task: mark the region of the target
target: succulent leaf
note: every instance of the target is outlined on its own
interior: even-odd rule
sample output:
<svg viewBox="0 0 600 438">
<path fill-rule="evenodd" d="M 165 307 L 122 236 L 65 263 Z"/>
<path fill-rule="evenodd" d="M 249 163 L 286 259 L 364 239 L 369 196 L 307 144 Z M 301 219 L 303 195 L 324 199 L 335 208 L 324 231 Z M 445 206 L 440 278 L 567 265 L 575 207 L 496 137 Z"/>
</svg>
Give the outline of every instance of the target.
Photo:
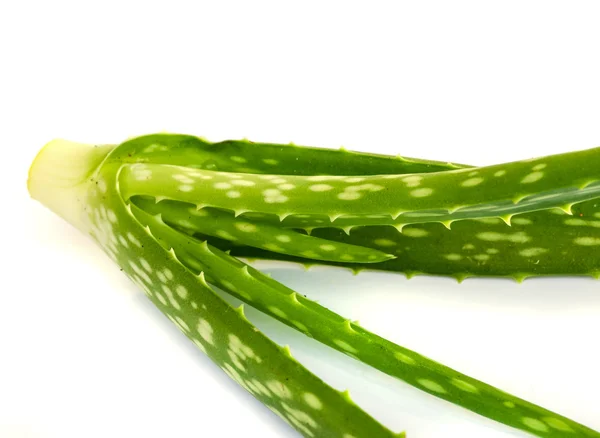
<svg viewBox="0 0 600 438">
<path fill-rule="evenodd" d="M 596 436 L 595 432 L 576 422 L 528 402 L 445 366 L 413 351 L 404 348 L 376 335 L 297 293 L 249 266 L 211 246 L 205 241 L 201 241 L 170 228 L 161 218 L 134 207 L 135 214 L 143 224 L 147 225 L 160 240 L 173 246 L 176 253 L 185 255 L 180 260 L 191 269 L 207 273 L 216 286 L 287 325 L 345 354 L 433 395 L 510 426 L 530 432 L 534 420 L 544 418 L 550 423 L 564 425 L 560 430 L 548 427 L 542 437 L 561 437 L 565 431 L 582 436 Z"/>
<path fill-rule="evenodd" d="M 358 263 L 378 263 L 395 257 L 379 250 L 366 247 L 335 242 L 306 235 L 293 230 L 250 219 L 245 214 L 244 218 L 235 217 L 232 213 L 207 207 L 198 210 L 193 204 L 187 204 L 165 200 L 161 201 L 159 206 L 153 199 L 133 199 L 133 202 L 145 211 L 155 214 L 161 214 L 162 219 L 172 227 L 184 229 L 187 234 L 198 232 L 237 243 L 293 256 L 333 262 L 352 261 Z"/>
<path fill-rule="evenodd" d="M 533 275 L 577 274 L 598 276 L 600 272 L 596 247 L 600 244 L 598 207 L 600 148 L 481 168 L 441 162 L 324 149 L 235 141 L 215 143 L 187 135 L 156 134 L 132 139 L 120 145 L 92 147 L 61 141 L 52 142 L 41 151 L 30 171 L 29 186 L 30 194 L 94 239 L 166 316 L 225 372 L 305 436 L 326 436 L 347 438 L 396 436 L 355 405 L 346 394 L 334 390 L 295 361 L 288 348 L 275 345 L 245 318 L 242 307 L 235 309 L 212 291 L 215 286 L 325 344 L 434 395 L 505 424 L 542 437 L 600 437 L 598 433 L 571 420 L 503 392 L 384 339 L 305 298 L 237 259 L 238 255 L 352 267 L 401 271 L 410 276 L 421 273 L 453 276 L 460 281 L 472 275 L 501 275 L 521 279 Z"/>
<path fill-rule="evenodd" d="M 391 437 L 396 436 L 353 403 L 349 402 L 344 394 L 333 389 L 291 357 L 289 350 L 275 344 L 250 323 L 244 316 L 216 294 L 206 282 L 203 273 L 195 274 L 180 262 L 181 255 L 171 247 L 168 251 L 161 244 L 160 228 L 139 221 L 135 215 L 136 207 L 127 204 L 118 191 L 117 176 L 121 167 L 106 159 L 101 167 L 95 168 L 98 160 L 78 161 L 77 166 L 88 167 L 74 180 L 64 178 L 64 172 L 53 172 L 56 163 L 69 163 L 73 149 L 85 156 L 85 150 L 96 155 L 96 150 L 85 146 L 53 142 L 48 145 L 33 166 L 30 176 L 31 195 L 55 209 L 67 205 L 71 206 L 68 216 L 83 232 L 88 232 L 124 272 L 173 323 L 234 380 L 306 437 L 325 436 L 344 438 L 348 436 L 363 437 Z M 58 194 L 48 173 L 72 185 L 64 186 Z M 60 196 L 59 200 L 52 201 L 55 196 Z M 77 209 L 72 209 L 76 201 Z"/>
</svg>

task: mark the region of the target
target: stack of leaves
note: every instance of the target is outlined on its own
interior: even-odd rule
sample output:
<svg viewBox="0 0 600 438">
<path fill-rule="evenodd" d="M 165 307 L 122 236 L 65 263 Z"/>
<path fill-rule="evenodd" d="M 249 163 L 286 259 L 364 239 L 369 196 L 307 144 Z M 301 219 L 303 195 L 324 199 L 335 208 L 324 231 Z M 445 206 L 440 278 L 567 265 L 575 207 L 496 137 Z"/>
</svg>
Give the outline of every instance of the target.
<svg viewBox="0 0 600 438">
<path fill-rule="evenodd" d="M 275 344 L 246 319 L 242 307 L 234 308 L 215 292 L 215 287 L 326 345 L 435 396 L 512 427 L 543 437 L 600 437 L 598 432 L 477 380 L 387 340 L 291 290 L 240 260 L 260 258 L 400 272 L 406 275 L 424 274 L 453 276 L 460 281 L 469 276 L 513 277 L 519 281 L 533 275 L 600 275 L 600 176 L 600 148 L 480 168 L 457 164 L 327 149 L 236 141 L 213 143 L 193 136 L 160 134 L 133 138 L 119 145 L 90 146 L 58 140 L 45 146 L 30 168 L 30 194 L 94 239 L 170 320 L 232 378 L 306 437 L 359 438 L 404 436 L 388 430 L 353 403 L 347 392 L 337 392 L 297 362 L 287 348 Z"/>
</svg>

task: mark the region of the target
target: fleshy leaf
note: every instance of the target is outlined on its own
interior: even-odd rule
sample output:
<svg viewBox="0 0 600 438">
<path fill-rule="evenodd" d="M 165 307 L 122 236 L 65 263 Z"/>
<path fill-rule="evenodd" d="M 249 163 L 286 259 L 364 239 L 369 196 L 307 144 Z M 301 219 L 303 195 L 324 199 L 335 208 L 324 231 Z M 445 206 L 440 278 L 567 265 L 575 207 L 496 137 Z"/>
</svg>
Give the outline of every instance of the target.
<svg viewBox="0 0 600 438">
<path fill-rule="evenodd" d="M 531 275 L 581 274 L 599 276 L 597 248 L 600 244 L 598 211 L 600 148 L 481 168 L 432 161 L 312 148 L 236 141 L 213 143 L 192 136 L 159 134 L 135 138 L 117 146 L 90 147 L 60 140 L 45 146 L 32 166 L 28 187 L 32 195 L 96 241 L 133 281 L 141 287 L 158 308 L 235 380 L 305 436 L 355 437 L 395 436 L 353 403 L 346 394 L 335 391 L 295 361 L 288 348 L 275 345 L 246 320 L 242 308 L 234 309 L 212 291 L 213 284 L 298 330 L 338 350 L 439 397 L 506 424 L 543 437 L 600 437 L 599 433 L 566 418 L 516 398 L 379 337 L 298 294 L 236 259 L 236 255 L 332 264 L 341 266 L 401 271 L 410 276 L 423 273 L 448 275 L 461 280 L 473 275 L 504 275 L 520 280 Z"/>
</svg>

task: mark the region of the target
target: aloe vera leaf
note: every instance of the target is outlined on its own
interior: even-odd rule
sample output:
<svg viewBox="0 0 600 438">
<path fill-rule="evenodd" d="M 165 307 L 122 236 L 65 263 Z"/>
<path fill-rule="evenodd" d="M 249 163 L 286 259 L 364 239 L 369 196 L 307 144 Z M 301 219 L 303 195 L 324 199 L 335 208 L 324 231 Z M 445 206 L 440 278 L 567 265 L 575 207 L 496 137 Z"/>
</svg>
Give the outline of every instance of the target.
<svg viewBox="0 0 600 438">
<path fill-rule="evenodd" d="M 259 237 L 258 232 L 269 225 L 257 223 L 252 233 L 243 232 L 227 221 L 232 218 L 231 214 L 204 209 L 199 211 L 212 216 L 203 216 L 199 222 L 193 215 L 196 209 L 188 204 L 166 201 L 157 204 L 149 200 L 142 200 L 144 210 L 161 215 L 167 223 L 181 226 L 185 229 L 207 234 L 209 227 L 217 237 L 239 237 L 245 244 L 284 254 L 280 259 L 306 262 L 307 257 L 318 260 L 319 247 L 338 248 L 332 242 L 354 242 L 352 249 L 370 247 L 395 253 L 398 260 L 374 264 L 369 260 L 359 262 L 358 251 L 344 252 L 340 245 L 336 260 L 329 260 L 356 269 L 361 268 L 407 272 L 417 271 L 439 275 L 481 275 L 510 276 L 518 278 L 540 275 L 584 275 L 597 276 L 600 272 L 600 260 L 596 257 L 593 242 L 600 241 L 600 213 L 594 213 L 594 201 L 578 204 L 573 210 L 574 216 L 549 212 L 537 212 L 515 217 L 511 228 L 498 218 L 490 218 L 457 222 L 451 232 L 438 224 L 423 224 L 404 228 L 402 234 L 392 227 L 357 227 L 349 235 L 337 229 L 320 229 L 313 231 L 312 236 L 324 236 L 313 249 L 292 249 L 276 240 L 283 232 L 298 234 L 286 229 L 273 229 Z M 233 254 L 249 257 L 267 257 L 269 253 L 256 254 L 237 247 L 228 247 L 233 249 Z M 557 243 L 560 251 L 551 250 Z M 247 240 L 252 238 L 256 240 L 254 245 Z M 294 251 L 303 253 L 295 257 Z M 435 246 L 436 254 L 429 249 Z M 242 224 L 242 229 L 250 230 Z M 227 234 L 219 233 L 223 229 Z M 274 241 L 275 247 L 269 246 Z"/>
<path fill-rule="evenodd" d="M 441 275 L 450 275 L 460 278 L 478 275 L 508 276 L 518 279 L 540 275 L 591 275 L 597 277 L 600 270 L 593 243 L 600 241 L 599 219 L 600 211 L 594 207 L 595 199 L 572 206 L 572 217 L 566 216 L 560 208 L 547 211 L 539 211 L 512 216 L 511 228 L 491 217 L 481 222 L 467 220 L 452 223 L 452 233 L 432 223 L 406 228 L 407 233 L 401 234 L 391 227 L 377 226 L 354 228 L 343 225 L 344 217 L 338 218 L 335 224 L 345 229 L 345 234 L 334 228 L 321 228 L 313 230 L 330 222 L 328 217 L 321 218 L 321 223 L 309 225 L 305 218 L 290 216 L 282 222 L 287 226 L 296 225 L 311 229 L 313 235 L 329 240 L 365 246 L 395 253 L 399 257 L 383 264 L 357 265 L 355 261 L 339 261 L 338 265 L 344 265 L 356 270 L 360 268 Z M 456 169 L 470 166 L 413 159 L 399 159 L 395 157 L 353 153 L 283 145 L 269 145 L 244 141 L 228 141 L 215 148 L 215 154 L 223 154 L 221 168 L 231 171 L 238 170 L 235 162 L 227 158 L 233 156 L 247 157 L 258 154 L 254 167 L 264 173 L 307 175 L 314 173 L 340 175 L 421 173 Z M 195 137 L 158 134 L 134 139 L 132 143 L 154 144 L 167 150 L 172 147 L 210 149 L 210 145 Z M 295 257 L 227 243 L 212 239 L 212 243 L 245 257 L 303 261 Z M 284 159 L 265 163 L 273 153 L 286 155 Z M 449 225 L 450 217 L 446 215 L 436 218 Z M 436 258 L 428 249 L 432 243 L 436 245 Z M 528 233 L 532 238 L 525 243 L 522 233 Z M 562 207 L 569 213 L 568 205 Z M 511 217 L 508 213 L 502 221 Z M 560 251 L 550 249 L 560 247 Z"/>
<path fill-rule="evenodd" d="M 528 277 L 558 275 L 577 275 L 598 277 L 600 273 L 600 261 L 597 254 L 600 243 L 600 213 L 598 200 L 592 200 L 572 206 L 572 216 L 558 210 L 532 212 L 513 217 L 510 227 L 498 218 L 458 221 L 452 224 L 452 231 L 439 224 L 429 223 L 406 226 L 401 232 L 390 226 L 360 227 L 353 228 L 350 234 L 335 228 L 320 228 L 312 231 L 312 235 L 332 241 L 377 248 L 396 255 L 395 259 L 372 265 L 342 262 L 332 263 L 314 261 L 314 264 L 329 264 L 348 267 L 354 270 L 368 269 L 401 272 L 413 275 L 417 273 L 455 277 L 461 279 L 470 276 L 487 276 L 510 277 L 520 280 Z M 306 264 L 306 260 L 249 247 L 235 246 L 223 241 L 212 242 L 220 248 L 240 257 L 285 260 Z"/>
<path fill-rule="evenodd" d="M 230 140 L 216 143 L 212 143 L 202 138 L 188 135 L 160 133 L 133 138 L 120 145 L 118 154 L 112 157 L 121 162 L 160 162 L 214 171 L 287 175 L 332 175 L 399 174 L 422 173 L 461 168 L 470 166 L 454 163 L 351 151 L 341 148 L 337 150 L 288 144 L 257 143 L 246 140 Z"/>
<path fill-rule="evenodd" d="M 574 421 L 506 393 L 384 339 L 305 298 L 256 270 L 217 249 L 168 227 L 159 215 L 153 216 L 133 205 L 134 214 L 165 244 L 172 245 L 176 253 L 185 255 L 180 260 L 208 274 L 219 287 L 263 312 L 337 350 L 431 394 L 499 422 L 531 433 L 541 437 L 562 437 L 566 435 L 576 437 L 600 437 L 600 434 Z"/>
<path fill-rule="evenodd" d="M 357 227 L 344 227 L 346 234 L 329 224 L 329 228 L 311 229 L 312 235 L 338 242 L 344 242 L 394 252 L 399 257 L 388 262 L 370 265 L 360 265 L 352 260 L 335 263 L 358 270 L 362 267 L 370 269 L 441 275 L 450 275 L 460 278 L 478 275 L 509 276 L 520 280 L 526 277 L 541 275 L 585 275 L 598 276 L 600 267 L 595 256 L 595 242 L 600 242 L 600 210 L 594 207 L 597 201 L 593 200 L 545 211 L 538 211 L 500 218 L 486 217 L 476 220 L 457 221 L 452 223 L 452 233 L 437 224 L 425 223 L 403 229 L 404 233 L 399 233 L 391 227 L 383 226 Z M 234 254 L 252 258 L 265 258 L 305 262 L 292 255 L 274 254 L 270 251 L 251 248 L 210 240 L 220 247 L 232 250 Z M 296 225 L 306 227 L 308 220 L 290 215 L 281 222 L 286 226 Z M 448 224 L 449 215 L 439 212 L 435 219 Z M 311 225 L 319 227 L 330 221 L 324 216 L 320 223 Z M 437 250 L 433 257 L 429 249 L 434 243 Z M 511 229 L 503 223 L 512 216 Z M 342 225 L 345 217 L 336 219 L 336 226 Z M 269 217 L 259 215 L 257 219 L 264 220 Z M 555 246 L 561 247 L 560 251 L 550 250 Z M 442 169 L 443 165 L 438 165 L 436 171 Z M 389 157 L 390 162 L 394 162 L 394 157 Z M 407 218 L 414 213 L 406 213 Z"/>
<path fill-rule="evenodd" d="M 214 293 L 206 283 L 203 274 L 196 275 L 182 265 L 175 251 L 165 251 L 149 229 L 141 225 L 121 196 L 117 181 L 121 165 L 110 157 L 112 147 L 98 148 L 60 141 L 48 143 L 32 164 L 28 186 L 31 195 L 85 233 L 90 235 L 137 285 L 144 290 L 150 300 L 188 337 L 232 378 L 306 437 L 325 436 L 344 438 L 403 436 L 394 434 L 363 411 L 349 399 L 348 394 L 334 390 L 292 358 L 289 349 L 276 345 L 260 332 L 244 317 L 242 308 L 236 310 Z"/>
<path fill-rule="evenodd" d="M 301 215 L 302 221 L 298 224 L 284 222 L 284 226 L 323 226 L 323 218 L 328 218 L 338 226 L 398 224 L 430 222 L 446 222 L 459 219 L 505 216 L 532 211 L 558 207 L 566 208 L 577 202 L 593 199 L 600 195 L 600 184 L 597 180 L 597 167 L 600 163 L 600 148 L 540 158 L 533 161 L 512 163 L 473 169 L 465 169 L 416 175 L 373 175 L 361 177 L 321 176 L 292 176 L 237 174 L 199 170 L 156 164 L 126 166 L 120 176 L 124 196 L 141 195 L 161 197 L 234 211 L 237 215 L 247 212 L 267 213 L 292 222 L 290 217 Z M 138 174 L 148 174 L 148 178 L 139 178 Z M 445 211 L 447 215 L 439 217 Z"/>
<path fill-rule="evenodd" d="M 378 264 L 374 269 L 385 269 L 451 275 L 461 278 L 466 275 L 505 275 L 521 278 L 528 275 L 563 273 L 594 275 L 597 269 L 593 257 L 585 264 L 565 264 L 557 257 L 555 264 L 542 264 L 539 268 L 534 265 L 540 259 L 535 257 L 546 253 L 551 254 L 552 241 L 548 241 L 556 232 L 563 238 L 569 238 L 578 248 L 570 251 L 574 253 L 592 254 L 597 238 L 584 227 L 572 225 L 573 221 L 561 219 L 562 224 L 558 223 L 555 215 L 547 212 L 535 217 L 536 227 L 528 227 L 525 223 L 531 220 L 525 214 L 515 218 L 515 228 L 503 228 L 501 224 L 493 229 L 498 221 L 492 216 L 498 213 L 493 210 L 486 210 L 481 205 L 474 209 L 469 209 L 467 213 L 480 216 L 474 226 L 455 223 L 453 232 L 446 234 L 439 224 L 412 226 L 407 228 L 402 235 L 395 234 L 397 230 L 367 227 L 352 233 L 367 236 L 370 241 L 361 240 L 359 245 L 375 248 L 374 244 L 383 242 L 398 247 L 394 252 L 400 260 Z M 568 196 L 570 208 L 579 195 L 594 197 L 598 186 L 594 184 L 582 190 L 573 191 L 565 189 L 556 197 L 541 199 L 543 195 L 533 195 L 534 201 L 524 201 L 516 206 L 526 209 L 549 208 L 548 201 L 559 206 Z M 183 192 L 188 201 L 201 198 L 204 205 L 217 203 L 222 208 L 236 208 L 232 202 L 226 204 L 215 192 L 203 197 L 198 193 L 188 196 L 188 192 Z M 160 179 L 162 195 L 176 198 L 182 195 L 177 191 L 180 186 L 169 186 Z M 335 222 L 346 220 L 353 224 L 363 223 L 367 220 L 381 222 L 382 218 L 368 218 L 358 215 L 347 217 L 340 217 Z M 427 251 L 425 236 L 432 236 L 431 242 L 442 241 L 437 245 L 438 251 L 433 258 Z M 509 264 L 485 262 L 492 260 L 501 261 L 501 256 L 495 257 L 502 250 L 511 256 L 517 251 L 520 257 L 510 257 Z M 338 237 L 327 235 L 332 240 L 348 243 L 359 242 L 358 238 L 350 241 L 338 233 Z M 470 252 L 470 248 L 477 247 L 473 241 L 482 243 L 485 252 Z M 172 173 L 175 168 L 155 166 L 156 172 Z M 414 257 L 410 253 L 414 240 L 421 248 Z M 203 176 L 227 178 L 227 174 L 211 172 Z M 288 221 L 290 214 L 281 209 L 278 217 L 285 216 L 283 226 Z M 124 172 L 128 182 L 139 172 L 134 169 L 129 175 Z M 261 184 L 263 175 L 246 175 L 256 178 L 256 185 Z M 433 220 L 429 217 L 425 219 L 410 216 L 411 221 Z M 417 254 L 420 250 L 424 264 L 419 263 Z M 316 236 L 325 238 L 326 234 L 312 233 Z M 249 208 L 247 203 L 239 211 L 245 211 Z M 148 181 L 140 181 L 146 183 L 146 191 L 150 191 Z M 430 176 L 443 176 L 444 171 Z M 199 188 L 206 194 L 208 187 Z M 409 212 L 402 216 L 408 217 L 414 212 Z M 230 184 L 222 181 L 215 184 Z M 591 220 L 589 229 L 595 224 Z M 242 251 L 237 254 L 249 255 Z M 256 198 L 256 193 L 248 193 Z"/>
<path fill-rule="evenodd" d="M 392 156 L 352 151 L 344 148 L 337 149 L 328 149 L 312 147 L 251 142 L 246 140 L 231 140 L 217 143 L 221 154 L 229 158 L 237 156 L 245 157 L 252 168 L 260 170 L 260 173 L 276 173 L 282 175 L 333 175 L 339 173 L 342 166 L 344 175 L 362 175 L 376 172 L 386 174 L 422 173 L 466 167 L 462 164 L 410 158 L 398 155 Z"/>
<path fill-rule="evenodd" d="M 388 260 L 395 257 L 379 250 L 366 247 L 333 242 L 326 240 L 308 236 L 295 231 L 247 219 L 241 220 L 236 218 L 230 213 L 209 208 L 198 209 L 193 205 L 164 200 L 160 202 L 160 206 L 152 199 L 133 199 L 134 203 L 146 211 L 155 214 L 161 214 L 163 220 L 167 223 L 184 229 L 188 233 L 199 232 L 216 237 L 293 256 L 333 262 L 338 261 L 351 260 L 358 263 L 376 263 Z"/>
</svg>

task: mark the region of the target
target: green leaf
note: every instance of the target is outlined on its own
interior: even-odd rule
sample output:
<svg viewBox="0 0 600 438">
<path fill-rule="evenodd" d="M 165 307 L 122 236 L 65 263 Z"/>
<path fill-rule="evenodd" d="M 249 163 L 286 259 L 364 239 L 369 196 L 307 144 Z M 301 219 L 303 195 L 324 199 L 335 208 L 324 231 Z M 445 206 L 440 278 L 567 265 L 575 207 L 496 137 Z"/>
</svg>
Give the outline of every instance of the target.
<svg viewBox="0 0 600 438">
<path fill-rule="evenodd" d="M 52 142 L 41 151 L 30 170 L 29 191 L 36 198 L 95 240 L 166 316 L 225 372 L 304 435 L 348 438 L 396 436 L 350 401 L 350 397 L 331 388 L 293 359 L 288 349 L 272 343 L 245 318 L 242 308 L 235 309 L 213 292 L 214 285 L 325 344 L 434 395 L 505 424 L 542 437 L 600 437 L 596 431 L 513 396 L 388 341 L 301 296 L 236 259 L 236 256 L 271 258 L 363 268 L 454 276 L 460 280 L 472 275 L 510 276 L 519 280 L 531 275 L 599 275 L 598 250 L 600 239 L 599 180 L 600 148 L 481 168 L 432 161 L 312 148 L 236 141 L 213 143 L 187 135 L 158 134 L 135 138 L 120 145 L 93 147 L 61 141 Z"/>
</svg>

